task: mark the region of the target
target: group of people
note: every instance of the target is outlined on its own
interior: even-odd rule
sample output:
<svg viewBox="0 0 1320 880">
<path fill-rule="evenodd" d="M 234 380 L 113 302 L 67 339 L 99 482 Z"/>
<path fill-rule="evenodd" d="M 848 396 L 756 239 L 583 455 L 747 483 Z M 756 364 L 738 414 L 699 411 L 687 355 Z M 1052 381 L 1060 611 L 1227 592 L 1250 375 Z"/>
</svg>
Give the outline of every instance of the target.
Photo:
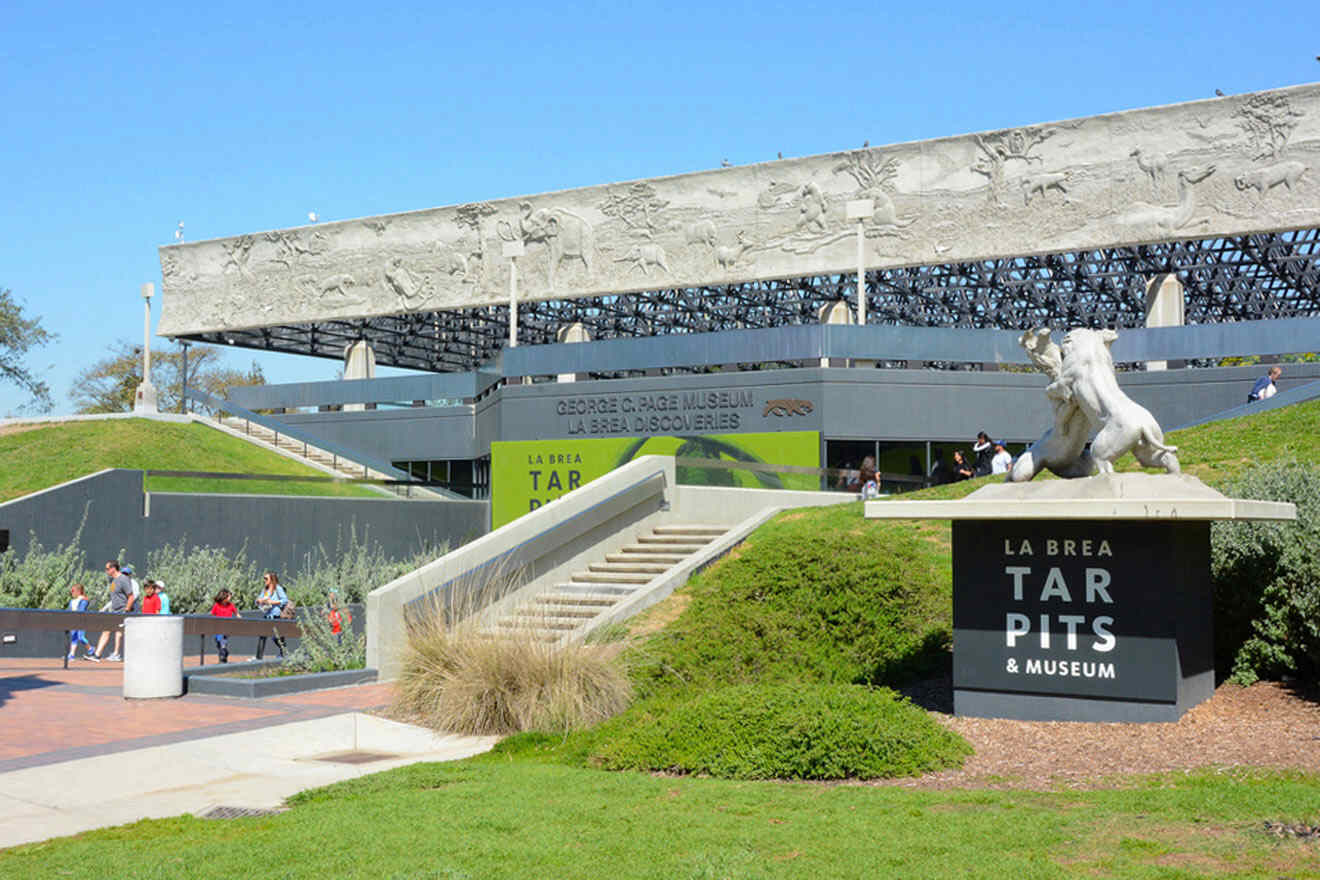
<svg viewBox="0 0 1320 880">
<path fill-rule="evenodd" d="M 110 599 L 98 610 L 116 613 L 130 613 L 136 609 L 145 614 L 170 614 L 170 600 L 162 582 L 148 579 L 144 584 L 136 580 L 131 564 L 121 567 L 117 559 L 105 562 L 105 570 L 110 583 Z M 122 627 L 102 632 L 94 649 L 83 630 L 71 630 L 68 659 L 78 659 L 77 651 L 80 645 L 86 650 L 81 659 L 98 662 L 103 659 L 115 662 L 122 661 L 123 637 Z M 83 612 L 88 610 L 89 602 L 85 587 L 79 582 L 70 587 L 69 610 Z M 114 651 L 107 657 L 105 651 L 113 632 Z"/>
<path fill-rule="evenodd" d="M 136 607 L 142 614 L 170 614 L 170 600 L 163 583 L 157 580 L 149 580 L 141 584 L 134 578 L 131 564 L 121 567 L 117 559 L 105 562 L 105 570 L 110 582 L 109 600 L 99 610 L 115 613 L 132 613 Z M 103 659 L 115 662 L 122 661 L 123 626 L 102 632 L 96 648 L 92 647 L 84 629 L 71 631 L 68 659 L 78 659 L 78 649 L 80 645 L 86 649 L 81 659 L 98 662 Z M 275 572 L 269 571 L 263 575 L 263 586 L 254 603 L 264 619 L 294 618 L 293 605 Z M 343 626 L 352 622 L 351 614 L 345 609 L 341 610 L 336 589 L 331 589 L 325 611 L 333 635 L 342 640 Z M 239 618 L 239 610 L 229 590 L 223 589 L 215 596 L 210 612 L 213 617 Z M 85 587 L 76 582 L 70 589 L 69 611 L 87 612 L 89 603 Z M 221 663 L 228 663 L 229 649 L 227 634 L 218 634 L 214 638 Z M 262 659 L 267 642 L 267 636 L 258 636 L 256 659 Z M 285 654 L 285 640 L 276 634 L 274 641 L 281 657 Z M 108 657 L 103 654 L 113 632 L 114 650 Z"/>
<path fill-rule="evenodd" d="M 982 476 L 1008 473 L 1012 466 L 1013 458 L 1002 443 L 992 441 L 985 431 L 979 431 L 973 443 L 970 456 L 961 450 L 954 450 L 951 463 L 944 462 L 942 450 L 936 452 L 934 462 L 929 475 L 935 484 L 951 483 Z"/>
</svg>

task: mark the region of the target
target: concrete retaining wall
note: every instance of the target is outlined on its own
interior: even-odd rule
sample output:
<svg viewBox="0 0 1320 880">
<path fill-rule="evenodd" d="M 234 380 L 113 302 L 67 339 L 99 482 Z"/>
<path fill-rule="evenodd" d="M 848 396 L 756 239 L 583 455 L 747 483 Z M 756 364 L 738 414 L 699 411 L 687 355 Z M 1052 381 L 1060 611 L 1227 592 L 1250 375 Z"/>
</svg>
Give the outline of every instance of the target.
<svg viewBox="0 0 1320 880">
<path fill-rule="evenodd" d="M 150 551 L 186 540 L 190 545 L 222 547 L 233 552 L 243 547 L 258 566 L 282 572 L 298 571 L 306 555 L 323 545 L 330 552 L 354 528 L 380 545 L 388 556 L 401 557 L 414 553 L 423 541 L 457 546 L 487 531 L 489 520 L 488 501 L 370 499 L 256 495 L 144 493 L 142 471 L 113 469 L 74 480 L 0 505 L 0 529 L 8 530 L 10 543 L 18 554 L 26 553 L 32 532 L 47 549 L 70 542 L 87 515 L 80 542 L 90 567 L 98 568 L 104 560 L 118 557 L 121 547 L 142 575 L 151 576 L 144 568 Z"/>
</svg>

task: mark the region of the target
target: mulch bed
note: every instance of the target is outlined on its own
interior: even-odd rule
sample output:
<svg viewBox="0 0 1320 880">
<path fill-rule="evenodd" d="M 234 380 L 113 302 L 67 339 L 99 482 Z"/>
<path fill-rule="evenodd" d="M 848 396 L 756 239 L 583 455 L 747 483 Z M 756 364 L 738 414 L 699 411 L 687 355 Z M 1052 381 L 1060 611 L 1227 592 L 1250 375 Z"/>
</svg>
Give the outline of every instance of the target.
<svg viewBox="0 0 1320 880">
<path fill-rule="evenodd" d="M 1247 688 L 1223 683 L 1211 698 L 1172 723 L 1029 722 L 952 716 L 952 682 L 948 676 L 903 689 L 913 702 L 926 708 L 936 720 L 968 739 L 975 751 L 962 768 L 909 779 L 883 781 L 878 784 L 917 788 L 1073 789 L 1114 787 L 1129 784 L 1123 776 L 1214 768 L 1250 768 L 1291 769 L 1320 774 L 1320 691 L 1289 683 L 1261 682 Z"/>
</svg>

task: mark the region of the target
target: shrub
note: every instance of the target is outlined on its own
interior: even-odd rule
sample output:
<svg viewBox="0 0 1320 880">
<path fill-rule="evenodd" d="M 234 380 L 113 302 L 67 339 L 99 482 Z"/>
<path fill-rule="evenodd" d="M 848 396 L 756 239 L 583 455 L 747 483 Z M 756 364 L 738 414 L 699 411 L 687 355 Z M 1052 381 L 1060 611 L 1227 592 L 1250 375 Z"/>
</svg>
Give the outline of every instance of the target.
<svg viewBox="0 0 1320 880">
<path fill-rule="evenodd" d="M 1320 553 L 1320 470 L 1297 462 L 1271 462 L 1248 470 L 1238 479 L 1221 487 L 1228 496 L 1265 500 L 1290 501 L 1297 505 L 1297 522 L 1215 522 L 1212 527 L 1212 574 L 1215 596 L 1217 666 L 1240 684 L 1292 674 L 1314 678 L 1320 674 Z"/>
<path fill-rule="evenodd" d="M 302 567 L 297 571 L 282 577 L 283 586 L 296 604 L 309 606 L 323 602 L 332 587 L 339 590 L 341 601 L 345 603 L 361 603 L 370 591 L 422 566 L 448 552 L 447 543 L 436 545 L 421 541 L 416 552 L 398 560 L 387 555 L 379 543 L 371 541 L 367 529 L 359 533 L 354 521 L 349 526 L 347 536 L 340 530 L 333 553 L 321 545 L 304 555 Z"/>
<path fill-rule="evenodd" d="M 303 606 L 298 609 L 298 621 L 301 632 L 299 647 L 286 658 L 285 666 L 298 672 L 306 673 L 365 668 L 366 640 L 365 633 L 354 633 L 348 619 L 347 609 L 340 607 L 344 617 L 341 635 L 332 633 L 326 607 L 320 606 Z"/>
<path fill-rule="evenodd" d="M 608 718 L 627 707 L 632 689 L 613 651 L 605 647 L 576 642 L 563 645 L 547 643 L 529 629 L 497 634 L 484 632 L 474 620 L 447 626 L 439 608 L 410 618 L 397 690 L 396 709 L 442 731 L 475 734 L 504 734 L 535 729 L 562 732 L 586 728 Z"/>
<path fill-rule="evenodd" d="M 81 535 L 86 522 L 87 507 L 75 535 L 63 546 L 47 551 L 34 533 L 30 533 L 28 548 L 21 558 L 13 546 L 0 553 L 0 607 L 27 608 L 66 608 L 70 597 L 69 588 L 75 581 L 83 583 L 92 599 L 107 592 L 105 574 L 85 571 L 85 555 L 80 547 Z"/>
<path fill-rule="evenodd" d="M 756 684 L 725 688 L 694 695 L 677 694 L 643 703 L 601 728 L 592 759 L 607 769 L 673 771 L 739 779 L 863 779 L 908 776 L 960 765 L 972 749 L 963 739 L 930 719 L 926 713 L 888 690 L 849 685 Z"/>
<path fill-rule="evenodd" d="M 253 606 L 259 589 L 258 567 L 255 561 L 248 559 L 245 547 L 233 555 L 226 548 L 189 546 L 184 538 L 176 545 L 167 545 L 148 553 L 146 569 L 137 575 L 140 581 L 144 576 L 163 582 L 170 599 L 172 613 L 200 614 L 209 612 L 215 595 L 223 588 L 233 593 L 233 601 L 241 608 Z"/>
</svg>

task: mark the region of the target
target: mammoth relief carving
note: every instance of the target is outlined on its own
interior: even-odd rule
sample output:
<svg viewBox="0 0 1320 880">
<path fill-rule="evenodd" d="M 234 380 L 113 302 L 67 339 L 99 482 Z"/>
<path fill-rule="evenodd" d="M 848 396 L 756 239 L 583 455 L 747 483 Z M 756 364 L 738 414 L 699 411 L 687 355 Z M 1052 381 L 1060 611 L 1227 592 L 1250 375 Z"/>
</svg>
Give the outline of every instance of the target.
<svg viewBox="0 0 1320 880">
<path fill-rule="evenodd" d="M 592 225 L 583 217 L 560 207 L 534 209 L 530 202 L 524 201 L 519 204 L 521 215 L 516 224 L 501 221 L 496 225 L 499 236 L 506 241 L 522 241 L 525 245 L 540 244 L 544 246 L 547 256 L 547 284 L 550 289 L 555 289 L 555 276 L 564 260 L 579 261 L 584 266 L 588 279 L 593 275 L 595 254 L 594 231 Z"/>
</svg>

